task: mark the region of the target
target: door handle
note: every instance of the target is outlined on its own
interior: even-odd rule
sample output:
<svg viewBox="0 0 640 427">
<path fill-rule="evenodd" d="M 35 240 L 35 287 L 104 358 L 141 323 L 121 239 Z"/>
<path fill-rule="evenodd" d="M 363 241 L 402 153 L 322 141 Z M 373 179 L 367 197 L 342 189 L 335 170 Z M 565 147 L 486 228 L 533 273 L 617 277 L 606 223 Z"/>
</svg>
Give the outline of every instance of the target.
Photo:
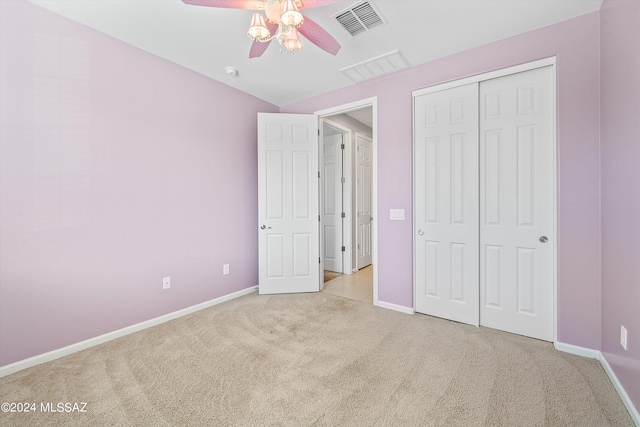
<svg viewBox="0 0 640 427">
<path fill-rule="evenodd" d="M 269 226 L 268 228 L 267 226 L 263 224 L 260 228 L 261 229 L 270 229 L 273 228 Z"/>
<path fill-rule="evenodd" d="M 423 236 L 425 234 L 423 230 L 419 229 L 421 230 L 418 230 L 418 235 Z"/>
<path fill-rule="evenodd" d="M 540 242 L 542 243 L 546 243 L 548 240 L 547 236 L 541 236 L 539 239 Z"/>
<path fill-rule="evenodd" d="M 370 221 L 373 221 L 373 217 L 370 217 Z"/>
</svg>

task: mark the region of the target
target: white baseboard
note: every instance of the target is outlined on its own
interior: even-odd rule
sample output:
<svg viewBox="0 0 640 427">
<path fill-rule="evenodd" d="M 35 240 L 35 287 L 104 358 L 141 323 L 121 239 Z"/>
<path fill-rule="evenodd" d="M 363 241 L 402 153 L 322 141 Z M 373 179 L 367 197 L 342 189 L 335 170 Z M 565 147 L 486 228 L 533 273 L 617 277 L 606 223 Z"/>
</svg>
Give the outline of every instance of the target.
<svg viewBox="0 0 640 427">
<path fill-rule="evenodd" d="M 95 346 L 126 335 L 146 329 L 218 304 L 252 293 L 257 290 L 258 286 L 253 286 L 248 288 L 173 312 L 133 325 L 73 344 L 68 346 L 0 367 L 0 378 L 22 370 L 47 362 L 54 360 L 79 351 Z"/>
<path fill-rule="evenodd" d="M 378 300 L 376 304 L 374 305 L 379 306 L 379 307 L 396 311 L 407 314 L 414 314 L 415 312 L 414 308 L 402 306 L 382 301 Z"/>
<path fill-rule="evenodd" d="M 609 377 L 620 397 L 630 414 L 636 426 L 640 427 L 640 415 L 630 398 L 617 378 L 613 370 L 606 359 L 602 353 L 598 359 Z"/>
<path fill-rule="evenodd" d="M 640 415 L 630 398 L 617 378 L 613 370 L 604 356 L 601 351 L 591 349 L 564 343 L 558 342 L 554 342 L 554 346 L 557 350 L 585 357 L 597 359 L 605 371 L 629 413 L 636 426 L 640 427 Z"/>
<path fill-rule="evenodd" d="M 596 359 L 600 359 L 602 355 L 600 351 L 578 346 L 555 341 L 554 346 L 557 350 L 568 353 L 584 357 Z"/>
</svg>

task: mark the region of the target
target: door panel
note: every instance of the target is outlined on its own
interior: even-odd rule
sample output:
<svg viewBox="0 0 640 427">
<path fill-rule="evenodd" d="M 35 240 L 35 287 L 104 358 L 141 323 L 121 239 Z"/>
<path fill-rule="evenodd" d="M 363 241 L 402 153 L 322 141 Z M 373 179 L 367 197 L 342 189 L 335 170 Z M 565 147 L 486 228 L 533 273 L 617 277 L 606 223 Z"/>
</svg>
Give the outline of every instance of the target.
<svg viewBox="0 0 640 427">
<path fill-rule="evenodd" d="M 259 293 L 266 294 L 319 291 L 319 239 L 318 216 L 318 164 L 317 119 L 314 115 L 269 114 L 259 113 L 258 118 L 258 179 L 259 253 Z"/>
<path fill-rule="evenodd" d="M 341 179 L 343 175 L 342 134 L 323 136 L 323 198 L 322 210 L 324 245 L 324 270 L 343 273 L 343 254 L 342 250 L 343 240 L 342 214 L 343 208 L 343 192 Z"/>
<path fill-rule="evenodd" d="M 479 295 L 478 234 L 478 122 L 477 83 L 469 85 L 416 97 L 415 102 L 414 202 L 416 259 L 415 263 L 416 311 L 478 326 L 479 317 L 478 308 Z"/>
<path fill-rule="evenodd" d="M 552 67 L 545 67 L 480 83 L 480 159 L 484 169 L 480 179 L 481 203 L 481 276 L 480 321 L 482 325 L 549 341 L 553 340 L 553 176 L 553 128 Z M 547 236 L 548 242 L 541 243 L 540 236 Z"/>
<path fill-rule="evenodd" d="M 362 269 L 372 263 L 372 246 L 371 248 L 372 234 L 371 224 L 372 218 L 371 202 L 372 182 L 372 140 L 356 133 L 356 168 L 357 172 L 356 181 L 356 200 L 357 222 L 357 268 Z"/>
</svg>

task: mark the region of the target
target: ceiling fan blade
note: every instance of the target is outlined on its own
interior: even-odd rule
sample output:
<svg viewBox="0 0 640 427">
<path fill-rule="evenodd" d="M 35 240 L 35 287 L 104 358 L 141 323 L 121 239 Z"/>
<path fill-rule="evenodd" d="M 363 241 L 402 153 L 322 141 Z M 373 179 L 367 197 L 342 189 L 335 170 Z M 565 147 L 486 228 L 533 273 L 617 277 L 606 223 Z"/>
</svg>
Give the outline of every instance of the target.
<svg viewBox="0 0 640 427">
<path fill-rule="evenodd" d="M 323 6 L 337 2 L 341 0 L 301 0 L 302 5 L 299 9 L 305 9 Z"/>
<path fill-rule="evenodd" d="M 303 24 L 298 29 L 299 33 L 301 34 L 311 42 L 322 49 L 333 55 L 337 55 L 337 54 L 341 48 L 341 46 L 336 39 L 320 26 L 305 15 Z"/>
<path fill-rule="evenodd" d="M 191 5 L 224 8 L 249 9 L 252 10 L 259 10 L 263 3 L 261 0 L 182 0 L 184 4 Z"/>
<path fill-rule="evenodd" d="M 270 45 L 271 41 L 267 42 L 262 42 L 254 41 L 251 46 L 251 48 L 249 54 L 249 58 L 252 58 L 259 57 L 265 52 L 269 45 Z"/>
<path fill-rule="evenodd" d="M 271 41 L 267 42 L 263 42 L 253 41 L 249 54 L 249 58 L 259 57 L 265 52 L 269 45 L 270 45 Z M 266 23 L 267 27 L 272 35 L 274 35 L 278 29 L 278 25 L 267 21 Z"/>
</svg>

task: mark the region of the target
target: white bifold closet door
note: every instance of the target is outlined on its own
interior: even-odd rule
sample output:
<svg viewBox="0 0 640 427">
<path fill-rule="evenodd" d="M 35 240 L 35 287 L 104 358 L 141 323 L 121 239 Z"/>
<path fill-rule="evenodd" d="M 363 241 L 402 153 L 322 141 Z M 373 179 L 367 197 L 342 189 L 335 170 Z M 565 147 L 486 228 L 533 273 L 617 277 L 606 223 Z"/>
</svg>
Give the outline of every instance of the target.
<svg viewBox="0 0 640 427">
<path fill-rule="evenodd" d="M 416 311 L 478 326 L 479 318 L 479 263 L 479 243 L 478 226 L 479 220 L 478 179 L 478 83 L 468 85 L 433 93 L 416 98 L 415 115 L 415 171 L 414 186 L 415 198 L 414 209 L 415 213 Z"/>
<path fill-rule="evenodd" d="M 549 341 L 553 341 L 553 233 L 554 211 L 553 128 L 552 67 L 545 67 L 490 80 L 480 82 L 480 267 L 480 321 L 481 325 Z"/>
<path fill-rule="evenodd" d="M 552 67 L 544 67 L 494 79 L 425 94 L 415 98 L 414 139 L 414 199 L 416 311 L 474 325 L 481 325 L 549 341 L 553 341 L 553 258 L 554 184 Z"/>
</svg>

